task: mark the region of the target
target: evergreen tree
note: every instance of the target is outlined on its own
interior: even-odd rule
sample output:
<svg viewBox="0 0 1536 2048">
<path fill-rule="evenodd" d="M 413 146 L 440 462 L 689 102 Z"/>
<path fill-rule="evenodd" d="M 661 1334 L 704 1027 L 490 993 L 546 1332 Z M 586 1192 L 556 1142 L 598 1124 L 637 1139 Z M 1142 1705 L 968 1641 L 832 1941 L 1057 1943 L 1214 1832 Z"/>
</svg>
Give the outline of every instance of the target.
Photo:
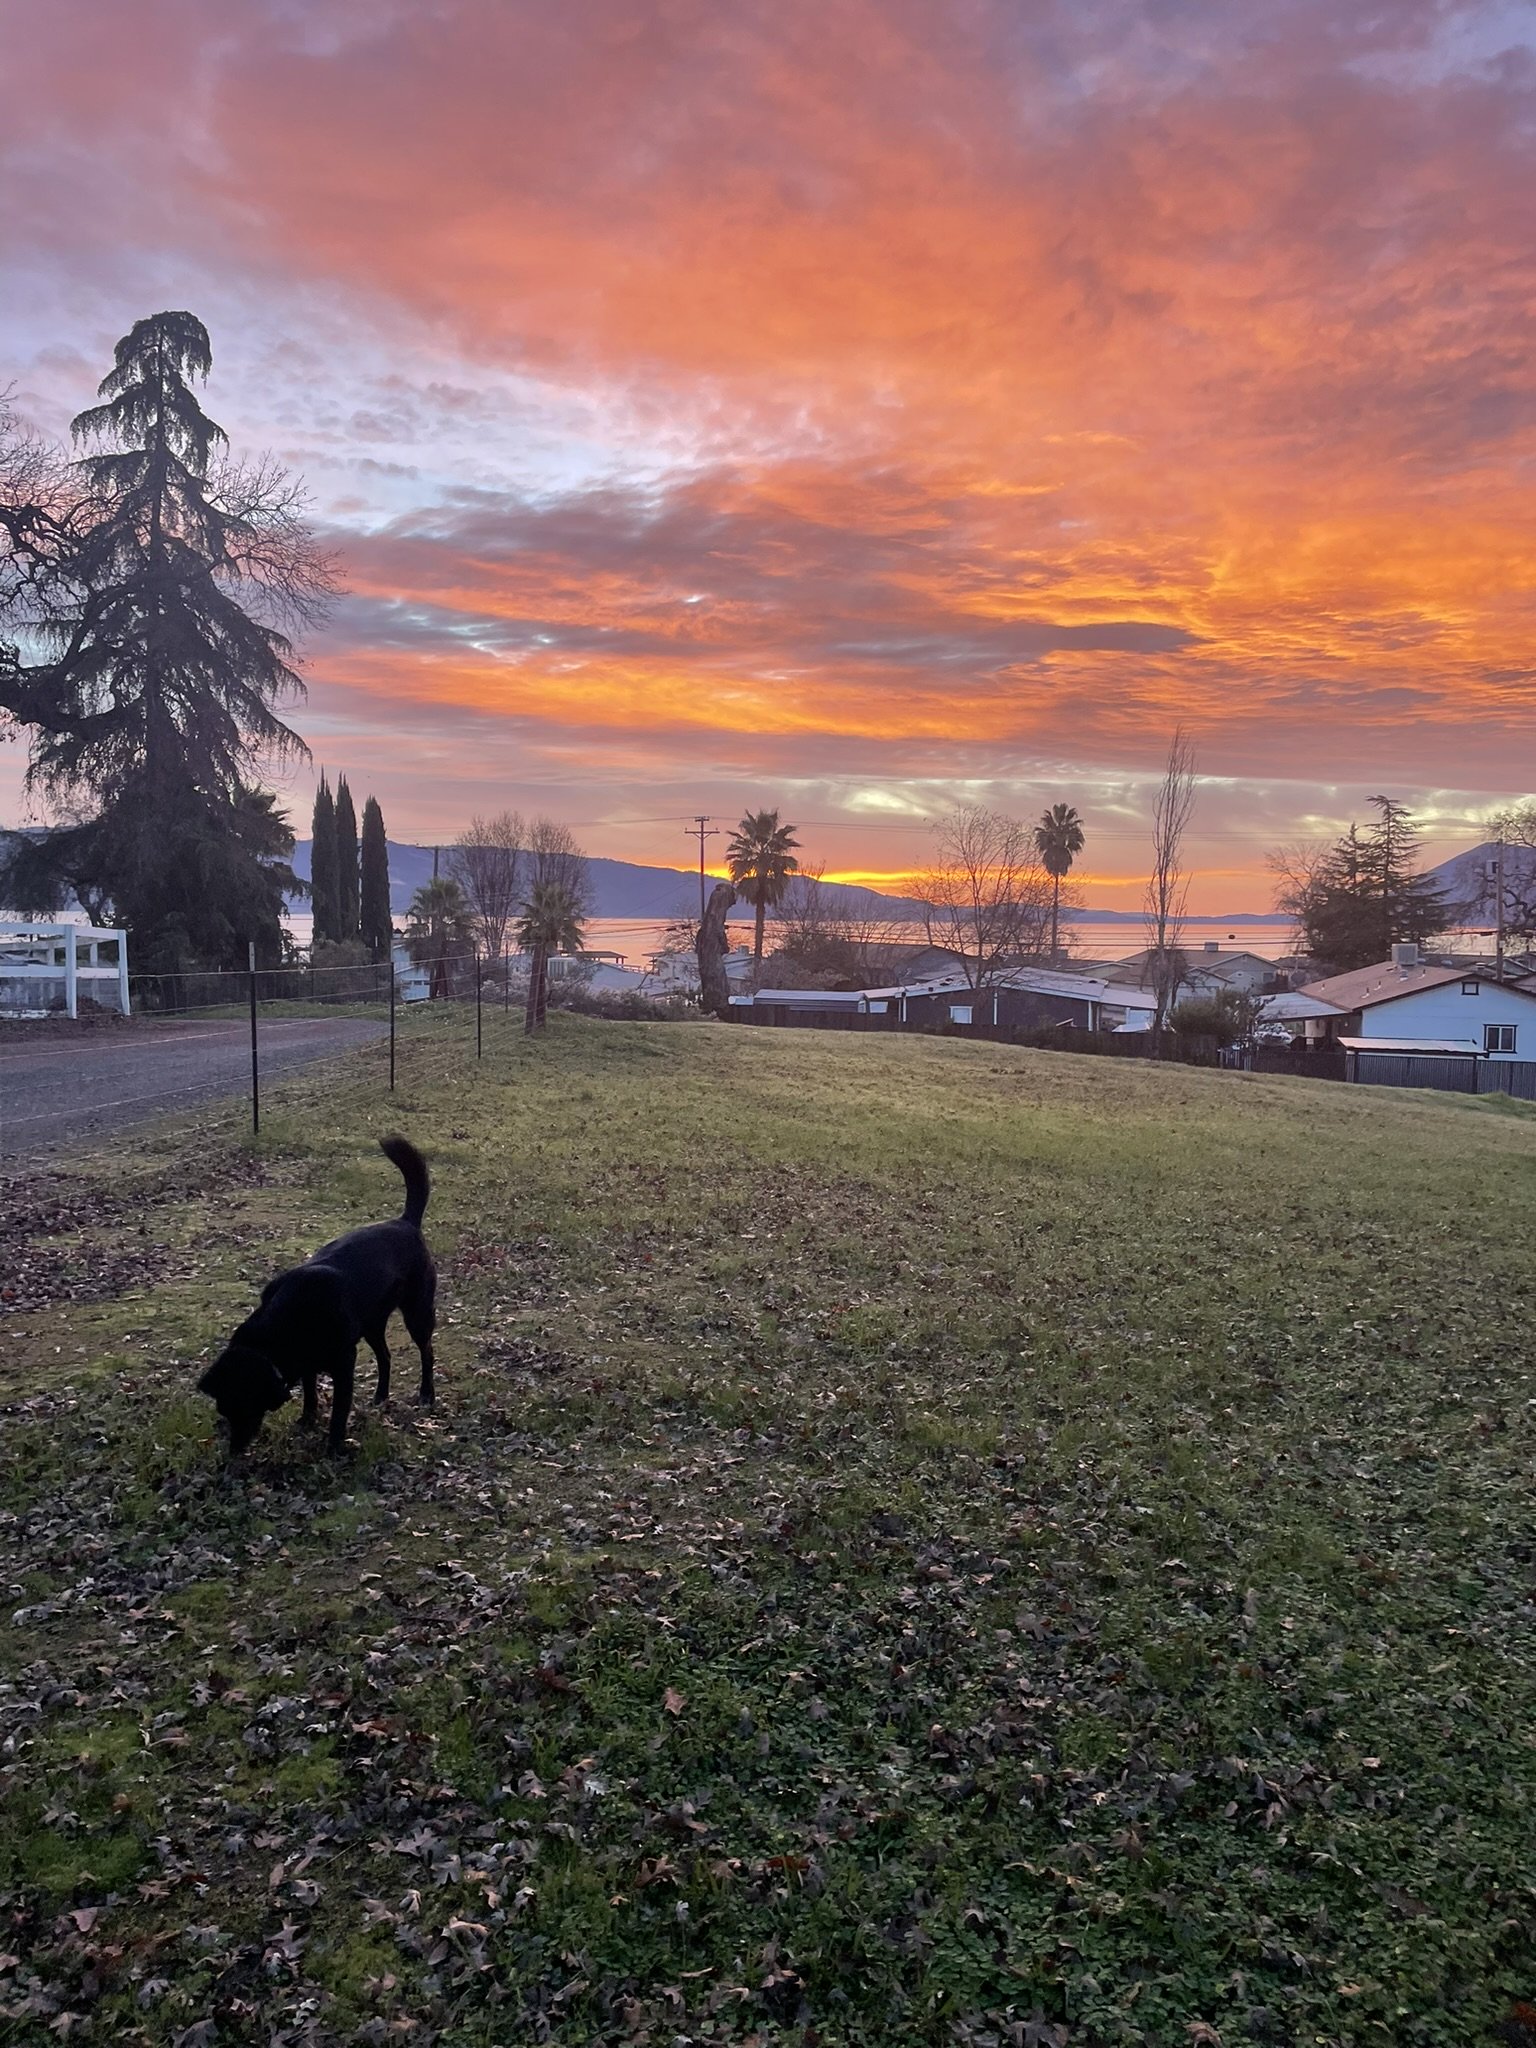
<svg viewBox="0 0 1536 2048">
<path fill-rule="evenodd" d="M 779 903 L 799 865 L 794 851 L 799 845 L 792 826 L 781 826 L 776 810 L 746 815 L 726 846 L 729 874 L 739 893 L 755 906 L 754 969 L 761 969 L 766 909 Z"/>
<path fill-rule="evenodd" d="M 336 804 L 323 771 L 314 803 L 311 840 L 311 890 L 314 940 L 318 943 L 335 942 L 343 936 L 340 926 L 340 907 L 337 864 Z"/>
<path fill-rule="evenodd" d="M 335 796 L 335 830 L 339 937 L 347 942 L 358 939 L 360 924 L 359 869 L 359 847 L 356 814 L 345 775 L 339 778 Z"/>
<path fill-rule="evenodd" d="M 517 926 L 518 945 L 530 960 L 529 983 L 525 1009 L 525 1032 L 532 1033 L 544 1027 L 548 1003 L 548 963 L 552 952 L 578 953 L 583 945 L 585 912 L 580 893 L 566 882 L 550 879 L 533 883 Z"/>
<path fill-rule="evenodd" d="M 190 313 L 166 312 L 139 322 L 119 344 L 98 405 L 76 417 L 74 438 L 96 450 L 54 476 L 48 516 L 24 518 L 7 496 L 0 520 L 27 573 L 0 591 L 22 617 L 32 661 L 15 645 L 0 668 L 0 702 L 32 730 L 31 787 L 80 820 L 37 844 L 36 862 L 68 874 L 78 894 L 133 930 L 137 963 L 159 967 L 208 946 L 208 956 L 243 962 L 246 941 L 271 937 L 265 917 L 287 826 L 251 783 L 260 756 L 301 756 L 306 749 L 273 708 L 301 691 L 290 644 L 273 619 L 316 616 L 330 577 L 298 520 L 293 489 L 275 472 L 215 468 L 224 432 L 202 412 L 191 385 L 212 367 L 208 333 Z M 188 889 L 217 899 L 192 903 Z"/>
<path fill-rule="evenodd" d="M 432 999 L 450 995 L 454 962 L 463 963 L 474 956 L 474 924 L 472 911 L 457 880 L 445 877 L 434 879 L 415 890 L 408 916 L 406 939 L 413 961 L 430 969 L 429 991 Z"/>
<path fill-rule="evenodd" d="M 365 804 L 362 823 L 360 891 L 360 935 L 375 961 L 389 958 L 393 939 L 387 837 L 381 808 L 375 797 L 369 796 Z"/>
<path fill-rule="evenodd" d="M 1394 800 L 1380 796 L 1369 799 L 1378 812 L 1375 820 L 1362 829 L 1352 824 L 1333 846 L 1320 852 L 1301 850 L 1275 856 L 1273 864 L 1282 881 L 1277 905 L 1296 919 L 1302 949 L 1329 972 L 1344 972 L 1388 960 L 1394 943 L 1425 943 L 1444 929 L 1449 910 L 1436 885 L 1417 869 L 1419 834 L 1408 810 Z"/>
<path fill-rule="evenodd" d="M 1077 855 L 1085 846 L 1085 835 L 1079 815 L 1074 807 L 1058 802 L 1044 812 L 1033 833 L 1035 849 L 1053 885 L 1051 917 L 1050 959 L 1055 964 L 1059 954 L 1059 916 L 1062 879 L 1068 874 Z"/>
</svg>

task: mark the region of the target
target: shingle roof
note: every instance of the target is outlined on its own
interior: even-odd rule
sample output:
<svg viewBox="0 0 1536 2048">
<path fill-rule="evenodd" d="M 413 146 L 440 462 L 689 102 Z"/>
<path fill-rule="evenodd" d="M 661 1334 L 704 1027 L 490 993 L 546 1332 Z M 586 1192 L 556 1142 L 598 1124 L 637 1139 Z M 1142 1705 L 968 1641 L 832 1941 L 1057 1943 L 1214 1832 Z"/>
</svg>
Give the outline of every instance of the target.
<svg viewBox="0 0 1536 2048">
<path fill-rule="evenodd" d="M 1459 981 L 1483 979 L 1474 968 L 1422 964 L 1405 970 L 1388 961 L 1305 984 L 1299 993 L 1328 1003 L 1346 1013 L 1368 1008 L 1416 992 Z M 1506 983 L 1511 992 L 1530 995 L 1534 992 Z"/>
</svg>

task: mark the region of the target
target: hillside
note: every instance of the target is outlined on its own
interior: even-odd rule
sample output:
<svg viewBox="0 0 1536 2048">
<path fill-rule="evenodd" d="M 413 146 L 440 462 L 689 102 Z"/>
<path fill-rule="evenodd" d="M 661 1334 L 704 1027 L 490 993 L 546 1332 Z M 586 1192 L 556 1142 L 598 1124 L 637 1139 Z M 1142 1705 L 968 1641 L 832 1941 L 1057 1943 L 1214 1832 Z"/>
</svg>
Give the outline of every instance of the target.
<svg viewBox="0 0 1536 2048">
<path fill-rule="evenodd" d="M 591 856 L 588 864 L 593 890 L 593 916 L 600 918 L 668 919 L 698 915 L 698 871 L 647 866 Z M 434 848 L 390 840 L 389 845 L 391 905 L 397 917 L 406 913 L 415 890 L 433 876 Z M 883 897 L 860 887 L 829 883 L 824 885 L 834 901 L 855 913 L 898 919 L 921 916 L 921 906 L 906 899 Z M 299 841 L 293 861 L 294 870 L 307 882 L 310 872 L 310 841 Z M 450 848 L 439 849 L 439 865 L 445 873 Z"/>
<path fill-rule="evenodd" d="M 1497 920 L 1495 866 L 1498 849 L 1494 842 L 1486 842 L 1450 858 L 1427 871 L 1428 877 L 1441 889 L 1457 923 L 1473 927 L 1492 926 Z M 1517 894 L 1527 902 L 1536 896 L 1536 850 L 1511 846 L 1503 852 L 1507 916 Z"/>
<path fill-rule="evenodd" d="M 189 2048 L 228 2042 L 666 2044 L 847 2048 L 1213 2043 L 1518 2044 L 1517 2002 L 1533 1998 L 1536 1678 L 1530 1631 L 1536 1387 L 1530 1347 L 1536 1120 L 1489 1104 L 930 1040 L 562 1021 L 532 1046 L 495 1012 L 480 1063 L 465 1016 L 405 1017 L 397 1095 L 375 1050 L 269 1091 L 259 1147 L 212 1115 L 8 1192 L 0 1486 L 4 1579 L 0 1872 L 9 1955 L 0 1995 L 16 2035 Z M 437 1410 L 356 1411 L 356 1456 L 336 1466 L 283 1410 L 242 1472 L 222 1473 L 197 1370 L 275 1266 L 400 1201 L 374 1135 L 398 1125 L 430 1152 L 443 1298 Z"/>
</svg>

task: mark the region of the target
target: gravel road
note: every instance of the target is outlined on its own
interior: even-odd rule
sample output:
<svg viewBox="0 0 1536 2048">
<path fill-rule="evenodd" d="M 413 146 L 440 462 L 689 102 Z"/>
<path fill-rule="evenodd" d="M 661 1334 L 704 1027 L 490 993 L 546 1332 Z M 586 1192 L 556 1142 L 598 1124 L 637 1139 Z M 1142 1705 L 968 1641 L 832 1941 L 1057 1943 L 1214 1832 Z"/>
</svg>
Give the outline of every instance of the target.
<svg viewBox="0 0 1536 2048">
<path fill-rule="evenodd" d="M 249 1096 L 249 1027 L 242 1021 L 153 1021 L 112 1039 L 25 1040 L 0 1046 L 0 1158 L 18 1160 L 90 1144 L 107 1133 L 217 1096 Z M 388 1029 L 383 1023 L 365 1019 L 263 1020 L 259 1029 L 262 1084 L 284 1072 L 376 1038 Z"/>
</svg>

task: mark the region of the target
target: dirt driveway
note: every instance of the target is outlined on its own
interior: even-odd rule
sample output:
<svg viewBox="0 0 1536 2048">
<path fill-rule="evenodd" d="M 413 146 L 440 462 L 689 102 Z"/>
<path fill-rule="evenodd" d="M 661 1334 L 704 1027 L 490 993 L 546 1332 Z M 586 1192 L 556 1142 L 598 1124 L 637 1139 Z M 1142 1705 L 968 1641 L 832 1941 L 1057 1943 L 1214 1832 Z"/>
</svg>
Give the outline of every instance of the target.
<svg viewBox="0 0 1536 2048">
<path fill-rule="evenodd" d="M 153 1020 L 113 1034 L 30 1038 L 0 1043 L 0 1159 L 19 1160 L 87 1144 L 110 1131 L 157 1117 L 212 1097 L 248 1094 L 250 1065 L 249 1028 L 243 1020 Z M 371 1018 L 261 1020 L 260 1033 L 261 1074 L 264 1080 L 379 1037 L 388 1026 Z"/>
</svg>

